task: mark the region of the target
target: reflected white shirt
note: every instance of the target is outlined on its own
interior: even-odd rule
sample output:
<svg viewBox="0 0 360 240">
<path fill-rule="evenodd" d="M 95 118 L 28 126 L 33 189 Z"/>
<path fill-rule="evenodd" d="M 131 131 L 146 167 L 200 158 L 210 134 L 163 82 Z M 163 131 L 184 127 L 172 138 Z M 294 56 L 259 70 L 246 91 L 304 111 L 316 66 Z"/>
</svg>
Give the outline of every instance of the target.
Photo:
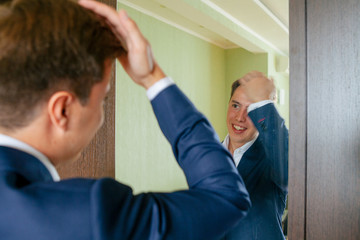
<svg viewBox="0 0 360 240">
<path fill-rule="evenodd" d="M 246 143 L 242 146 L 238 148 L 234 151 L 233 157 L 236 167 L 237 167 L 240 162 L 241 159 L 243 155 L 253 144 L 256 140 L 258 136 L 258 134 L 254 139 Z M 224 140 L 222 144 L 225 148 L 229 150 L 229 135 L 228 133 Z"/>
</svg>

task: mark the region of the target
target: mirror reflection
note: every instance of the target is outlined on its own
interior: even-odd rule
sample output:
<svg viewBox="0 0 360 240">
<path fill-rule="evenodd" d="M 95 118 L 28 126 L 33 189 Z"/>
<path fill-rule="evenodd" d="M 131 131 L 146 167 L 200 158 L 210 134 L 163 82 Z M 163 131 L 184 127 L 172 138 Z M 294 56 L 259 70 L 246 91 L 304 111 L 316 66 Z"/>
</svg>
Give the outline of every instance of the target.
<svg viewBox="0 0 360 240">
<path fill-rule="evenodd" d="M 289 120 L 289 79 L 288 60 L 289 55 L 288 0 L 246 0 L 242 1 L 200 0 L 137 0 L 133 1 L 119 0 L 118 7 L 126 9 L 131 17 L 135 19 L 144 34 L 152 44 L 154 54 L 166 73 L 179 85 L 204 115 L 210 120 L 223 144 L 233 155 L 234 160 L 250 194 L 254 207 L 243 223 L 243 228 L 239 227 L 226 235 L 226 239 L 255 239 L 251 234 L 266 235 L 268 239 L 278 239 L 287 233 L 287 210 L 286 206 L 287 190 L 287 132 Z M 121 83 L 121 88 L 117 88 L 116 116 L 117 126 L 121 126 L 121 132 L 116 133 L 116 156 L 122 156 L 116 158 L 116 178 L 132 186 L 136 192 L 151 191 L 170 191 L 188 188 L 182 172 L 174 161 L 168 161 L 174 156 L 159 132 L 156 121 L 143 93 L 131 83 L 119 65 L 116 76 Z M 260 99 L 249 99 L 246 84 L 260 79 L 274 82 L 269 95 Z M 239 80 L 246 83 L 233 89 L 233 83 Z M 260 105 L 249 111 L 248 107 L 259 101 Z M 127 159 L 137 159 L 137 162 L 128 162 Z M 265 82 L 260 89 L 268 88 Z M 142 139 L 153 139 L 149 143 Z M 240 80 L 244 77 L 249 81 Z"/>
</svg>

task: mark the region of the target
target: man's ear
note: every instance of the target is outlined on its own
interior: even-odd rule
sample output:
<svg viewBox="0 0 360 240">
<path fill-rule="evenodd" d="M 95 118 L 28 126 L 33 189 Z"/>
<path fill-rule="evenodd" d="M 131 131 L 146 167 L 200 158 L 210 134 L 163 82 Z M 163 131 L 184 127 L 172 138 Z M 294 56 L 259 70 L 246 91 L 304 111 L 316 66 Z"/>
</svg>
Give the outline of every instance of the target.
<svg viewBox="0 0 360 240">
<path fill-rule="evenodd" d="M 48 113 L 51 121 L 53 125 L 60 129 L 64 130 L 63 131 L 67 130 L 70 118 L 71 109 L 75 103 L 76 99 L 74 95 L 69 92 L 64 91 L 61 91 L 54 93 L 50 98 L 48 102 Z"/>
</svg>

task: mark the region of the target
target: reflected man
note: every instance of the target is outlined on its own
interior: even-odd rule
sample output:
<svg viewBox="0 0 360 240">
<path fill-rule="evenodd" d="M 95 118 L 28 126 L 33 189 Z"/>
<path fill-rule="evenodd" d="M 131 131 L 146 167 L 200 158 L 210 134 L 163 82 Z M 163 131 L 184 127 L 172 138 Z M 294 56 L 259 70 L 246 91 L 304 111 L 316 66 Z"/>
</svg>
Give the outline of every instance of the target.
<svg viewBox="0 0 360 240">
<path fill-rule="evenodd" d="M 252 202 L 252 207 L 247 215 L 236 227 L 226 234 L 225 239 L 230 240 L 237 240 L 241 239 L 248 240 L 277 240 L 284 239 L 281 224 L 281 219 L 284 211 L 288 189 L 288 131 L 282 119 L 275 108 L 274 101 L 276 95 L 274 83 L 263 74 L 259 72 L 254 71 L 247 74 L 242 78 L 237 80 L 232 84 L 231 97 L 228 105 L 227 122 L 228 134 L 223 142 L 223 144 L 232 154 L 238 170 L 245 183 Z"/>
</svg>

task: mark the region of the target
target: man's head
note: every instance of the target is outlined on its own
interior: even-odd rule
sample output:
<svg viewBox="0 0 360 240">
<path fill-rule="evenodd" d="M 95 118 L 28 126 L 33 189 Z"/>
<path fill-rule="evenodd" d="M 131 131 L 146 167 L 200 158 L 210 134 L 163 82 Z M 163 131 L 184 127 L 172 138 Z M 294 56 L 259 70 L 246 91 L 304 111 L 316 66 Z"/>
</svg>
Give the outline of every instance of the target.
<svg viewBox="0 0 360 240">
<path fill-rule="evenodd" d="M 37 107 L 47 101 L 54 92 L 63 90 L 71 92 L 85 105 L 93 85 L 102 80 L 105 68 L 104 64 L 105 60 L 113 58 L 122 50 L 121 46 L 113 35 L 110 29 L 96 16 L 73 1 L 67 0 L 14 0 L 0 8 L 0 126 L 9 130 L 25 126 L 35 117 Z"/>
<path fill-rule="evenodd" d="M 227 118 L 227 126 L 229 134 L 231 147 L 233 148 L 232 151 L 242 146 L 256 137 L 258 133 L 256 128 L 247 113 L 247 108 L 252 102 L 247 95 L 246 82 L 262 79 L 266 79 L 266 81 L 270 81 L 262 72 L 252 71 L 241 78 L 233 82 L 231 90 L 231 95 L 230 100 L 228 105 Z"/>
<path fill-rule="evenodd" d="M 102 101 L 108 89 L 108 81 L 113 58 L 123 53 L 123 48 L 103 19 L 78 5 L 75 1 L 67 0 L 14 0 L 0 6 L 0 131 L 15 135 L 26 142 L 24 135 L 19 136 L 18 132 L 26 132 L 26 129 L 36 125 L 36 132 L 32 127 L 32 134 L 43 133 L 53 137 L 48 141 L 58 141 L 62 138 L 74 143 L 73 153 L 88 142 L 102 121 Z M 74 136 L 76 128 L 82 128 L 78 136 Z M 61 149 L 63 143 L 58 143 Z M 79 141 L 84 143 L 76 145 Z M 82 119 L 85 115 L 88 119 Z"/>
</svg>

